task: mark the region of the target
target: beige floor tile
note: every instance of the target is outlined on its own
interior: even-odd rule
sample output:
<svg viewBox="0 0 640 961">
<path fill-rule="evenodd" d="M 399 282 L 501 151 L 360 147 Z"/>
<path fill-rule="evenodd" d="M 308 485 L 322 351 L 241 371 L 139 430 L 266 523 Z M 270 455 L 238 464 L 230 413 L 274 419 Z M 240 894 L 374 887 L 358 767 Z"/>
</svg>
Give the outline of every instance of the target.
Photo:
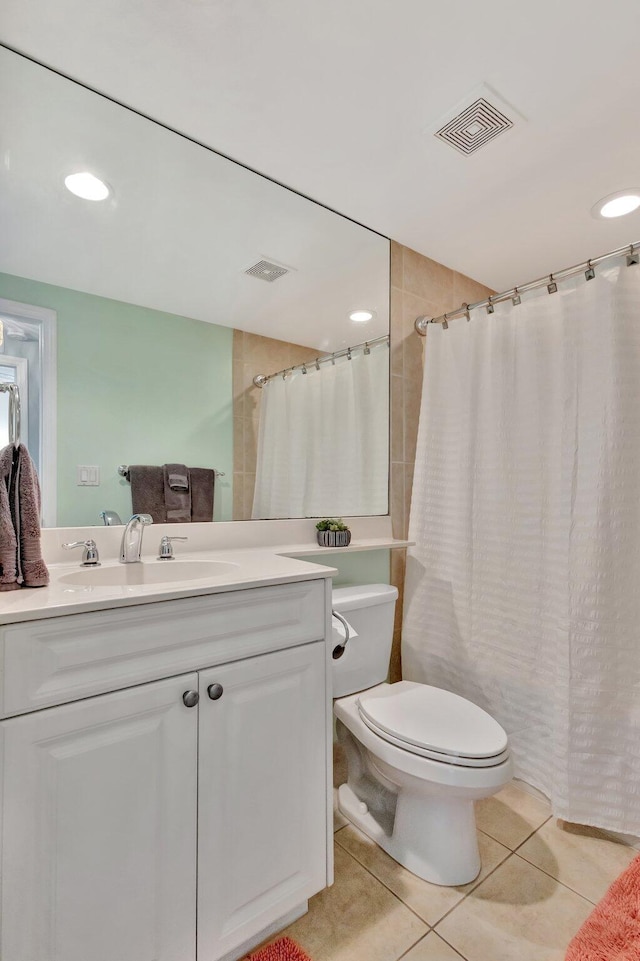
<svg viewBox="0 0 640 961">
<path fill-rule="evenodd" d="M 315 961 L 395 961 L 428 931 L 428 927 L 356 861 L 340 847 L 335 847 L 335 883 L 311 899 L 308 913 L 282 932 L 280 936 L 288 935 L 297 941 Z"/>
<path fill-rule="evenodd" d="M 350 824 L 336 835 L 336 841 L 430 925 L 434 925 L 502 861 L 511 854 L 508 849 L 486 835 L 479 833 L 479 839 L 482 867 L 479 877 L 468 885 L 457 887 L 447 887 L 431 884 L 419 878 L 401 866 L 372 841 Z"/>
<path fill-rule="evenodd" d="M 434 932 L 430 932 L 402 958 L 402 961 L 461 961 L 461 956 Z"/>
<path fill-rule="evenodd" d="M 542 826 L 518 851 L 519 855 L 588 899 L 595 903 L 604 895 L 608 887 L 625 869 L 637 853 L 634 849 L 603 837 L 589 836 L 564 830 L 552 819 Z"/>
<path fill-rule="evenodd" d="M 540 800 L 525 792 L 513 784 L 509 784 L 496 795 L 475 803 L 476 821 L 479 829 L 513 850 L 546 821 L 551 815 L 550 805 L 545 801 Z"/>
<path fill-rule="evenodd" d="M 568 943 L 592 910 L 592 904 L 516 855 L 512 856 L 462 901 L 437 927 L 437 932 L 469 961 L 563 961 Z"/>
</svg>

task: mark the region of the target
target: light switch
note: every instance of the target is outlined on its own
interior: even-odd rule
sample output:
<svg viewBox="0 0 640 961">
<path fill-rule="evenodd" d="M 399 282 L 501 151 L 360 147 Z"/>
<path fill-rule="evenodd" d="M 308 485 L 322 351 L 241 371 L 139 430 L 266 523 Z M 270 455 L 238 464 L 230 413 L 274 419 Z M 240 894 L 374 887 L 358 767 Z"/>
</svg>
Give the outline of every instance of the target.
<svg viewBox="0 0 640 961">
<path fill-rule="evenodd" d="M 100 477 L 99 466 L 95 465 L 77 465 L 77 486 L 99 486 L 100 482 Z"/>
</svg>

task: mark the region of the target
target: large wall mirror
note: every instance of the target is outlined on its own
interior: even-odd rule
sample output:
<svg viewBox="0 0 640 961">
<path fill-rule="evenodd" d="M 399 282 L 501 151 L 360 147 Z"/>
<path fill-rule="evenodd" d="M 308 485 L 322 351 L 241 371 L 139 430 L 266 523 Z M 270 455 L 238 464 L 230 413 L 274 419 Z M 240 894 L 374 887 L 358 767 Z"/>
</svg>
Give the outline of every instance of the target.
<svg viewBox="0 0 640 961">
<path fill-rule="evenodd" d="M 5 48 L 0 50 L 0 378 L 22 384 L 25 440 L 42 476 L 45 526 L 100 525 L 103 510 L 126 519 L 132 511 L 131 477 L 117 471 L 122 466 L 178 464 L 215 471 L 213 520 L 388 513 L 388 428 L 389 240 Z M 110 194 L 103 200 L 83 200 L 66 189 L 65 177 L 87 170 L 107 184 Z"/>
</svg>

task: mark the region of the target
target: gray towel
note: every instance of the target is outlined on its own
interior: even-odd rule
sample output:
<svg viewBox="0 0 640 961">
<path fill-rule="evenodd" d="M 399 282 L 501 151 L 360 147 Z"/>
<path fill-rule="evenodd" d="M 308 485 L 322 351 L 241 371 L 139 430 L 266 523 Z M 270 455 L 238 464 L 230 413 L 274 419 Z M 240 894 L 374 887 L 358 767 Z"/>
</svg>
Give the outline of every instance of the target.
<svg viewBox="0 0 640 961">
<path fill-rule="evenodd" d="M 215 471 L 211 469 L 197 468 L 190 468 L 191 490 L 191 522 L 213 522 L 214 493 Z"/>
<path fill-rule="evenodd" d="M 167 519 L 164 495 L 164 479 L 162 467 L 147 465 L 129 465 L 129 478 L 131 486 L 132 513 L 148 513 L 153 517 L 154 523 L 166 523 Z"/>
<path fill-rule="evenodd" d="M 26 447 L 22 444 L 16 449 L 10 444 L 0 452 L 0 591 L 6 591 L 26 587 L 43 587 L 49 583 L 49 573 L 41 554 L 40 488 L 36 470 Z"/>
<path fill-rule="evenodd" d="M 191 522 L 192 498 L 189 481 L 189 471 L 185 465 L 179 464 L 164 464 L 163 469 L 163 478 L 164 498 L 166 510 L 166 518 L 168 523 Z"/>
<path fill-rule="evenodd" d="M 171 490 L 178 491 L 189 490 L 189 472 L 186 466 L 181 464 L 164 464 L 165 478 L 165 487 L 167 483 Z"/>
<path fill-rule="evenodd" d="M 20 589 L 21 585 L 17 580 L 17 538 L 13 523 L 9 501 L 9 493 L 7 483 L 8 479 L 7 466 L 10 474 L 12 463 L 6 464 L 6 451 L 12 451 L 12 447 L 5 447 L 0 453 L 0 461 L 2 465 L 0 480 L 0 591 L 7 591 Z"/>
</svg>

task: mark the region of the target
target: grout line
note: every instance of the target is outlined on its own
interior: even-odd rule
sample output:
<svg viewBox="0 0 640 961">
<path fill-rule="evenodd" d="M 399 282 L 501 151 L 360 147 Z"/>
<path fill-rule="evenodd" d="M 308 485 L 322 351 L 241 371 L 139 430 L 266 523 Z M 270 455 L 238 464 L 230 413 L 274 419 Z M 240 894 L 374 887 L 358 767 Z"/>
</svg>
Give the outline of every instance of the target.
<svg viewBox="0 0 640 961">
<path fill-rule="evenodd" d="M 350 851 L 340 844 L 341 850 L 348 855 L 359 865 L 379 884 L 392 894 L 394 898 L 400 902 L 400 903 L 426 926 L 428 930 L 422 934 L 422 938 L 434 927 L 420 915 L 383 881 L 378 877 L 361 861 Z"/>
<path fill-rule="evenodd" d="M 499 843 L 504 847 L 508 848 L 511 853 L 514 853 L 552 818 L 554 814 L 550 814 L 547 818 L 526 836 L 523 841 L 520 842 L 513 848 L 504 841 L 496 837 L 487 830 L 487 828 L 481 828 L 477 827 L 477 829 Z"/>
<path fill-rule="evenodd" d="M 469 960 L 463 955 L 452 945 L 438 932 L 433 932 L 457 955 L 465 961 Z"/>
<path fill-rule="evenodd" d="M 550 814 L 544 821 L 521 842 L 513 849 L 513 853 L 515 853 L 529 840 L 545 825 L 553 818 L 553 814 Z"/>
<path fill-rule="evenodd" d="M 436 923 L 432 928 L 439 934 L 436 929 L 439 924 L 462 904 L 470 895 L 474 893 L 500 868 L 504 866 L 513 855 L 513 851 L 509 850 L 509 854 L 497 865 L 471 890 L 465 893 L 462 899 L 450 908 Z"/>
<path fill-rule="evenodd" d="M 563 887 L 571 891 L 584 900 L 595 906 L 600 901 L 593 901 L 585 895 L 570 886 L 536 864 L 530 861 L 521 855 L 516 855 L 526 864 L 538 870 L 546 876 L 550 878 Z"/>
<path fill-rule="evenodd" d="M 406 958 L 407 954 L 411 951 L 430 933 L 431 933 L 432 929 L 431 928 L 425 933 L 424 933 L 397 958 L 396 961 L 401 961 L 401 959 Z"/>
<path fill-rule="evenodd" d="M 337 841 L 343 851 L 350 855 L 359 864 L 379 883 L 389 891 L 398 900 L 421 921 L 428 926 L 429 930 L 435 930 L 436 926 L 455 909 L 460 906 L 467 897 L 474 892 L 499 868 L 507 862 L 514 852 L 507 848 L 506 845 L 502 845 L 509 853 L 472 888 L 464 893 L 460 899 L 435 922 L 429 922 L 416 911 L 372 871 L 354 854 Z M 339 831 L 334 834 L 334 838 L 341 832 Z M 356 831 L 360 830 L 353 826 Z M 422 937 L 426 936 L 427 931 Z"/>
</svg>

